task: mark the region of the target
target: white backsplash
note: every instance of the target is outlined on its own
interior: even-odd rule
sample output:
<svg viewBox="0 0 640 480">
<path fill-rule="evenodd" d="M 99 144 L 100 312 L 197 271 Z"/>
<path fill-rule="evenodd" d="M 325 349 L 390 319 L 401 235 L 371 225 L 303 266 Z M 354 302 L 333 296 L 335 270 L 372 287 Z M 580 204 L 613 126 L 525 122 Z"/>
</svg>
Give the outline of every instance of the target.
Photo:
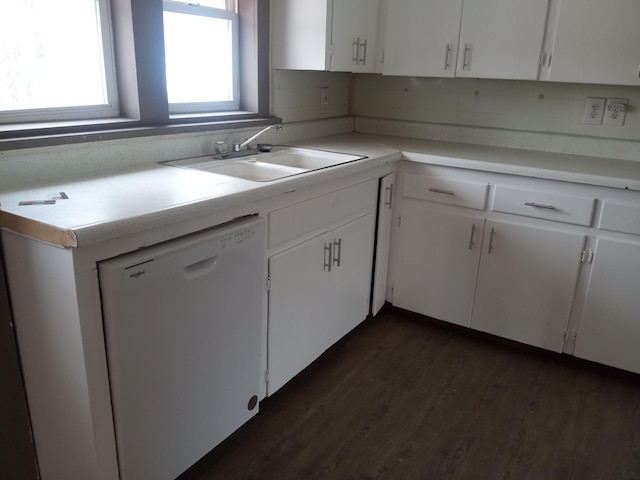
<svg viewBox="0 0 640 480">
<path fill-rule="evenodd" d="M 455 79 L 396 77 L 368 74 L 355 75 L 351 114 L 356 116 L 441 124 L 534 132 L 551 133 L 613 139 L 640 140 L 640 87 L 556 83 L 536 81 L 519 81 L 472 79 Z M 581 122 L 587 97 L 620 97 L 629 99 L 629 108 L 624 126 L 586 125 Z"/>
<path fill-rule="evenodd" d="M 215 142 L 223 141 L 230 145 L 234 142 L 241 142 L 259 131 L 261 127 L 248 128 L 210 132 L 164 135 L 101 141 L 67 145 L 0 151 L 0 190 L 6 191 L 28 186 L 44 185 L 92 176 L 100 176 L 163 161 L 213 154 Z M 288 123 L 284 125 L 282 131 L 270 130 L 260 139 L 265 143 L 284 144 L 304 139 L 345 133 L 353 131 L 353 117 L 341 117 L 336 119 Z"/>
</svg>

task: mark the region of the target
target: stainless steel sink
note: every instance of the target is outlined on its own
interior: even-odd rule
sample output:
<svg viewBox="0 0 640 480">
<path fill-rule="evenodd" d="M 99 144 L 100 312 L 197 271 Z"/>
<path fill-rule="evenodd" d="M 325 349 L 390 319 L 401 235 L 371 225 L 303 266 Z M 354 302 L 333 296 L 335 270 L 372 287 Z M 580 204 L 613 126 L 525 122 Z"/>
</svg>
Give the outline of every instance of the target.
<svg viewBox="0 0 640 480">
<path fill-rule="evenodd" d="M 195 169 L 257 182 L 266 182 L 347 163 L 366 158 L 363 156 L 296 147 L 276 146 L 269 152 L 251 153 L 239 158 L 225 159 L 215 159 L 211 157 L 199 157 L 166 162 L 164 164 L 172 166 Z"/>
</svg>

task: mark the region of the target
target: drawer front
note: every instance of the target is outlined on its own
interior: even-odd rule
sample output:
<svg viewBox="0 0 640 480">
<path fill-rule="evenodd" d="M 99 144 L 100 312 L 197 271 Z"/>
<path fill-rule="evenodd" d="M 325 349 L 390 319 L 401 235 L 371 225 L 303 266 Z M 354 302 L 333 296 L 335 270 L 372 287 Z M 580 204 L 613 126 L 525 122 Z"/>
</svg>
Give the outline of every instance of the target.
<svg viewBox="0 0 640 480">
<path fill-rule="evenodd" d="M 602 207 L 602 211 L 598 227 L 600 229 L 640 235 L 640 206 L 636 205 L 624 204 L 604 201 Z"/>
<path fill-rule="evenodd" d="M 357 213 L 366 209 L 375 207 L 377 199 L 378 180 L 373 180 L 363 183 L 279 209 L 269 213 L 269 248 L 304 234 L 316 230 L 350 215 Z"/>
<path fill-rule="evenodd" d="M 591 225 L 595 202 L 595 198 L 584 197 L 537 191 L 502 186 L 498 185 L 495 189 L 495 195 L 492 210 L 495 211 L 579 225 L 587 226 Z"/>
<path fill-rule="evenodd" d="M 403 192 L 403 197 L 459 206 L 473 209 L 482 210 L 486 209 L 486 201 L 489 184 L 461 181 L 449 178 L 440 178 L 416 174 L 406 174 Z"/>
</svg>

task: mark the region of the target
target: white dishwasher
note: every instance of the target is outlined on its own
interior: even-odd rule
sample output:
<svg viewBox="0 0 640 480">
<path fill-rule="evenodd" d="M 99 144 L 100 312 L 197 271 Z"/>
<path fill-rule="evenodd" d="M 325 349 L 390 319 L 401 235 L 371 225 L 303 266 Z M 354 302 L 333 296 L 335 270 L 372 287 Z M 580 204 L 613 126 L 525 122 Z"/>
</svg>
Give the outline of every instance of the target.
<svg viewBox="0 0 640 480">
<path fill-rule="evenodd" d="M 255 216 L 236 222 L 101 262 L 98 267 L 101 290 L 106 346 L 121 480 L 172 480 L 192 465 L 255 414 L 261 382 L 261 340 L 263 297 L 265 288 L 264 265 L 264 222 Z"/>
</svg>

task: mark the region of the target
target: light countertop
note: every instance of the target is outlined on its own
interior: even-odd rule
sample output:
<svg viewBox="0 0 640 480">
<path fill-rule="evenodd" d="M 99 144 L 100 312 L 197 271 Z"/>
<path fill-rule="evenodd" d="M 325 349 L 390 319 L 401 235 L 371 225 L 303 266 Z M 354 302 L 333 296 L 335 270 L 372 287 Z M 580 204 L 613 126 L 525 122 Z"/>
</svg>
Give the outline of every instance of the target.
<svg viewBox="0 0 640 480">
<path fill-rule="evenodd" d="M 258 201 L 290 191 L 395 162 L 402 158 L 418 162 L 618 188 L 640 190 L 640 162 L 465 144 L 363 134 L 345 134 L 300 142 L 296 145 L 365 156 L 369 158 L 337 166 L 269 182 L 254 182 L 212 173 L 151 163 L 145 166 L 97 178 L 77 179 L 64 184 L 59 182 L 33 188 L 26 186 L 0 193 L 0 226 L 63 247 L 83 246 L 166 225 L 181 219 L 196 217 L 246 203 Z M 31 205 L 19 205 L 25 201 L 37 202 Z"/>
</svg>

